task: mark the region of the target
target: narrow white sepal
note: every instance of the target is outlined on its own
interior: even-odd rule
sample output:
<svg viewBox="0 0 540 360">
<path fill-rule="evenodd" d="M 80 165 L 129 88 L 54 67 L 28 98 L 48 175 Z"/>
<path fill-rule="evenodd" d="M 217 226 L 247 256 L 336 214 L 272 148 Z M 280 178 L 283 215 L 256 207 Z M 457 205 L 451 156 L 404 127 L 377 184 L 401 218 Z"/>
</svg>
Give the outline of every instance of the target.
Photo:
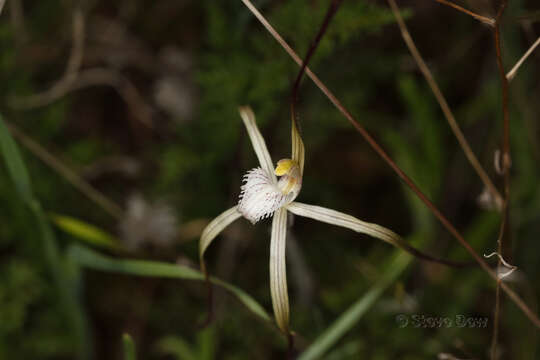
<svg viewBox="0 0 540 360">
<path fill-rule="evenodd" d="M 247 131 L 253 147 L 261 167 L 268 173 L 274 182 L 277 180 L 273 172 L 274 169 L 272 160 L 264 139 L 259 130 L 256 124 L 255 116 L 252 110 L 249 106 L 243 106 L 239 108 L 240 115 L 243 121 Z"/>
<path fill-rule="evenodd" d="M 392 231 L 380 225 L 363 221 L 356 218 L 350 215 L 326 208 L 297 202 L 292 202 L 285 207 L 293 214 L 314 219 L 326 223 L 350 229 L 356 232 L 363 233 L 379 239 L 389 243 L 400 248 L 407 249 L 411 248 L 401 237 Z"/>
<path fill-rule="evenodd" d="M 273 218 L 272 226 L 270 252 L 270 286 L 272 302 L 275 317 L 278 327 L 285 333 L 289 333 L 289 304 L 287 287 L 286 264 L 286 253 L 287 213 L 286 208 L 279 208 L 276 212 Z"/>
<path fill-rule="evenodd" d="M 204 254 L 206 250 L 211 243 L 216 237 L 220 233 L 230 224 L 241 216 L 240 212 L 237 210 L 237 206 L 234 206 L 221 214 L 211 221 L 205 228 L 202 232 L 199 243 L 199 253 L 201 266 L 205 272 L 204 258 Z"/>
<path fill-rule="evenodd" d="M 292 200 L 293 195 L 284 194 L 266 171 L 260 168 L 256 168 L 249 171 L 243 178 L 244 185 L 241 186 L 241 193 L 239 197 L 238 211 L 253 224 L 260 220 L 271 216 L 278 209 L 285 205 L 287 202 Z"/>
</svg>

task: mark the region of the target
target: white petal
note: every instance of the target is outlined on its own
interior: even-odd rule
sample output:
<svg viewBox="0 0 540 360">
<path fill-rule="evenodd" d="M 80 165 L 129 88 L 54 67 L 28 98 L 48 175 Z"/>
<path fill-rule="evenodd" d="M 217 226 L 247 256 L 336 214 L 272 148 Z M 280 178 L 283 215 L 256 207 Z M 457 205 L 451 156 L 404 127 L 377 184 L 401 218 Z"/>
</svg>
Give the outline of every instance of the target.
<svg viewBox="0 0 540 360">
<path fill-rule="evenodd" d="M 274 170 L 273 163 L 270 155 L 267 148 L 265 141 L 260 132 L 256 124 L 255 116 L 251 108 L 247 106 L 243 106 L 239 108 L 240 115 L 244 123 L 247 130 L 253 147 L 257 157 L 261 166 L 266 172 L 270 174 L 271 179 L 275 182 L 277 181 L 275 176 L 273 172 Z"/>
<path fill-rule="evenodd" d="M 286 208 L 291 212 L 296 215 L 302 216 L 314 219 L 322 222 L 347 228 L 357 232 L 366 234 L 384 241 L 407 251 L 416 251 L 398 235 L 392 231 L 379 225 L 362 221 L 350 215 L 326 208 L 297 202 L 291 202 Z"/>
<path fill-rule="evenodd" d="M 279 328 L 286 334 L 289 330 L 289 304 L 287 286 L 285 248 L 286 248 L 287 218 L 287 213 L 286 209 L 282 208 L 277 210 L 272 223 L 272 227 L 270 251 L 270 286 L 273 309 L 275 318 Z"/>
<path fill-rule="evenodd" d="M 219 233 L 225 229 L 229 225 L 241 216 L 241 215 L 238 211 L 236 206 L 227 210 L 221 214 L 209 223 L 202 232 L 199 243 L 199 254 L 202 271 L 206 273 L 204 261 L 204 254 L 206 250 L 211 243 Z"/>
<path fill-rule="evenodd" d="M 262 219 L 271 216 L 275 211 L 283 206 L 288 202 L 292 201 L 293 195 L 284 194 L 273 181 L 268 173 L 264 170 L 260 168 L 256 168 L 249 171 L 244 177 L 238 207 L 238 211 L 253 224 Z"/>
</svg>

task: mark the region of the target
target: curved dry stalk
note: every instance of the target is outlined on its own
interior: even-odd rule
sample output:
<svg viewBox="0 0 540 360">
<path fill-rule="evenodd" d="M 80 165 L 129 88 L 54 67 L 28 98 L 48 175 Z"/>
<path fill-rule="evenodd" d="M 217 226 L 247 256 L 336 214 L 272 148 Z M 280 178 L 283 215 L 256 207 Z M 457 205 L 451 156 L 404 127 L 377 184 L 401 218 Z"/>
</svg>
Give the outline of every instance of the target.
<svg viewBox="0 0 540 360">
<path fill-rule="evenodd" d="M 502 57 L 500 27 L 500 23 L 504 12 L 507 6 L 507 0 L 501 0 L 495 20 L 495 25 L 493 29 L 493 37 L 496 54 L 497 67 L 501 81 L 502 94 L 503 132 L 501 169 L 503 173 L 505 199 L 503 209 L 503 213 L 497 245 L 499 255 L 510 258 L 511 254 L 510 221 L 509 205 L 510 199 L 510 170 L 511 164 L 510 145 L 509 112 L 509 81 L 505 73 Z M 492 359 L 495 360 L 497 353 L 498 332 L 499 326 L 501 295 L 500 289 L 504 284 L 499 277 L 497 284 L 495 298 L 494 328 L 492 340 L 491 353 Z M 497 265 L 500 267 L 502 262 L 500 257 Z"/>
<path fill-rule="evenodd" d="M 123 216 L 123 212 L 122 208 L 88 183 L 72 170 L 55 157 L 39 144 L 14 125 L 4 120 L 12 134 L 19 140 L 21 144 L 25 147 L 37 157 L 63 177 L 67 181 L 71 184 L 91 200 L 98 205 L 109 214 L 117 219 L 121 219 Z"/>
<path fill-rule="evenodd" d="M 376 152 L 406 184 L 430 210 L 434 215 L 454 238 L 469 252 L 474 259 L 490 277 L 496 281 L 498 280 L 498 276 L 489 266 L 466 241 L 460 233 L 440 211 L 421 191 L 411 179 L 407 176 L 378 144 L 368 132 L 356 121 L 352 115 L 340 102 L 335 96 L 307 66 L 305 72 L 323 93 L 363 137 Z M 296 53 L 285 41 L 253 5 L 249 0 L 241 0 L 246 6 L 263 25 L 266 29 L 300 67 L 303 63 Z M 502 282 L 501 287 L 509 297 L 521 310 L 530 321 L 536 326 L 540 328 L 540 319 L 510 287 Z"/>
<path fill-rule="evenodd" d="M 446 100 L 432 74 L 417 48 L 397 7 L 394 1 L 389 1 L 391 9 L 396 19 L 403 38 L 413 57 L 431 89 L 439 104 L 452 130 L 469 162 L 488 190 L 494 197 L 496 206 L 500 210 L 503 204 L 503 199 L 500 193 L 487 174 L 475 155 L 459 126 Z"/>
<path fill-rule="evenodd" d="M 299 124 L 298 117 L 295 110 L 296 104 L 298 101 L 298 92 L 302 78 L 309 62 L 319 44 L 329 25 L 331 20 L 338 10 L 341 4 L 342 0 L 332 0 L 328 10 L 326 14 L 322 24 L 316 36 L 312 42 L 303 61 L 292 88 L 291 105 L 291 115 L 294 125 L 299 131 L 301 130 Z M 303 171 L 303 164 L 302 169 Z"/>
<path fill-rule="evenodd" d="M 27 41 L 28 37 L 28 31 L 25 22 L 24 8 L 23 7 L 22 0 L 10 0 L 9 5 L 9 12 L 11 24 L 13 28 L 14 32 L 14 37 L 15 43 L 17 47 L 21 47 Z"/>
<path fill-rule="evenodd" d="M 66 84 L 53 93 L 47 94 L 46 102 L 40 104 L 39 106 L 46 105 L 64 96 L 69 92 L 89 87 L 98 86 L 109 86 L 113 88 L 124 101 L 127 105 L 130 111 L 135 118 L 144 125 L 151 129 L 153 128 L 152 116 L 153 110 L 151 106 L 147 104 L 135 86 L 126 78 L 116 70 L 104 68 L 93 68 L 79 72 L 75 80 L 71 84 Z"/>
<path fill-rule="evenodd" d="M 96 68 L 80 71 L 84 54 L 85 23 L 84 14 L 80 8 L 76 8 L 73 13 L 72 48 L 64 75 L 50 88 L 43 92 L 25 97 L 14 97 L 8 100 L 8 104 L 16 109 L 30 109 L 45 106 L 61 98 L 71 91 L 92 86 L 107 85 L 114 88 L 127 104 L 133 115 L 136 119 L 149 128 L 153 129 L 152 116 L 153 110 L 144 100 L 134 85 L 117 71 L 104 68 Z"/>
<path fill-rule="evenodd" d="M 538 37 L 538 38 L 524 54 L 520 59 L 514 66 L 506 75 L 507 80 L 510 81 L 514 78 L 516 74 L 520 67 L 523 63 L 530 55 L 540 44 L 540 37 Z"/>
<path fill-rule="evenodd" d="M 9 104 L 16 109 L 30 109 L 40 107 L 48 104 L 61 97 L 67 93 L 71 85 L 76 81 L 78 72 L 81 66 L 84 53 L 85 21 L 83 13 L 80 8 L 76 8 L 73 13 L 72 36 L 72 47 L 66 68 L 62 77 L 50 88 L 43 92 L 25 97 L 15 97 L 10 100 Z"/>
<path fill-rule="evenodd" d="M 477 20 L 492 27 L 495 25 L 495 19 L 480 15 L 462 7 L 450 1 L 446 0 L 434 0 L 437 2 L 441 4 L 446 5 L 455 9 L 461 12 L 471 16 Z"/>
<path fill-rule="evenodd" d="M 126 103 L 133 116 L 144 125 L 151 129 L 153 128 L 152 115 L 153 111 L 152 107 L 145 102 L 142 96 L 134 85 L 124 76 L 115 70 L 104 68 L 94 68 L 80 72 L 77 80 L 72 86 L 70 90 L 76 90 L 88 87 L 107 85 L 113 87 Z"/>
</svg>

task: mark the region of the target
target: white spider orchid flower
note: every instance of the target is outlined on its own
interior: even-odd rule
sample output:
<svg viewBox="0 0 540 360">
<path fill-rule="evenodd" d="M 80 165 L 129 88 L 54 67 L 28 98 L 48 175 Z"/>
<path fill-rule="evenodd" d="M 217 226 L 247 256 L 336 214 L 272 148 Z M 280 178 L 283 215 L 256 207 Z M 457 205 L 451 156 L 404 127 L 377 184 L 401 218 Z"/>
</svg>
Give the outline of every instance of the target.
<svg viewBox="0 0 540 360">
<path fill-rule="evenodd" d="M 279 161 L 275 170 L 264 140 L 256 124 L 254 115 L 250 107 L 240 107 L 239 111 L 260 164 L 260 167 L 248 171 L 244 178 L 238 205 L 227 210 L 211 221 L 203 231 L 200 238 L 199 253 L 202 271 L 206 274 L 204 259 L 205 251 L 219 233 L 234 221 L 242 216 L 249 220 L 253 224 L 262 219 L 273 215 L 270 250 L 270 288 L 274 314 L 278 327 L 285 333 L 289 333 L 289 304 L 287 288 L 285 251 L 287 227 L 287 210 L 296 215 L 314 219 L 323 222 L 347 228 L 357 232 L 367 234 L 407 250 L 412 248 L 398 236 L 390 230 L 376 224 L 368 223 L 346 214 L 322 207 L 305 204 L 294 201 L 301 189 L 304 163 L 304 144 L 293 120 L 292 123 L 292 154 L 291 159 L 284 159 Z M 276 175 L 280 177 L 278 181 Z"/>
</svg>

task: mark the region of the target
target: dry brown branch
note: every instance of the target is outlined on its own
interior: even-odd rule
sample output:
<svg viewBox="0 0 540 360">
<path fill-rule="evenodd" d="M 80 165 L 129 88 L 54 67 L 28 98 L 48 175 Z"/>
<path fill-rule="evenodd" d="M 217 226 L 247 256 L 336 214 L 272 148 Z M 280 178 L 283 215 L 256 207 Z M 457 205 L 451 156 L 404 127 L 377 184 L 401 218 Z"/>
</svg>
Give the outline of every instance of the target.
<svg viewBox="0 0 540 360">
<path fill-rule="evenodd" d="M 480 15 L 464 8 L 450 1 L 446 0 L 434 0 L 441 4 L 443 4 L 453 8 L 461 12 L 471 16 L 476 19 L 482 22 L 483 23 L 493 27 L 495 24 L 495 20 L 491 18 Z"/>
<path fill-rule="evenodd" d="M 310 69 L 306 67 L 306 73 L 323 93 L 345 117 L 377 153 L 420 199 L 430 210 L 447 230 L 471 255 L 475 260 L 490 277 L 496 281 L 498 280 L 498 276 L 465 240 L 459 232 L 450 222 L 420 190 L 414 183 L 392 160 L 389 156 L 377 143 L 371 136 L 354 118 L 351 114 L 339 101 L 335 96 L 320 80 Z M 294 51 L 275 30 L 249 0 L 241 0 L 246 6 L 263 25 L 266 29 L 294 60 L 300 66 L 302 65 L 302 61 Z M 510 298 L 522 311 L 531 322 L 536 326 L 540 328 L 540 320 L 537 316 L 513 290 L 504 283 L 500 285 Z"/>
<path fill-rule="evenodd" d="M 491 360 L 497 360 L 497 348 L 499 329 L 499 320 L 501 309 L 501 299 L 500 292 L 502 279 L 503 278 L 499 277 L 496 284 L 495 301 L 493 320 L 493 328 L 491 345 L 490 350 L 490 356 Z M 505 215 L 507 212 L 507 200 L 506 198 L 503 207 L 504 211 L 497 240 L 497 246 L 499 259 L 498 262 L 498 269 L 501 265 L 502 261 L 502 255 L 501 255 L 503 240 L 504 233 L 506 226 L 507 217 Z M 483 256 L 487 257 L 486 255 Z"/>
<path fill-rule="evenodd" d="M 69 92 L 89 87 L 98 86 L 108 86 L 113 87 L 116 91 L 126 103 L 133 116 L 143 124 L 149 128 L 153 128 L 152 116 L 153 110 L 151 106 L 146 103 L 134 85 L 126 78 L 116 70 L 104 68 L 95 68 L 79 71 L 75 80 L 69 84 L 65 84 L 56 91 L 47 95 L 47 101 L 38 106 L 43 106 L 55 101 L 64 96 Z"/>
<path fill-rule="evenodd" d="M 21 144 L 37 157 L 63 177 L 67 181 L 71 184 L 91 200 L 116 219 L 121 219 L 123 216 L 123 212 L 122 208 L 88 183 L 61 161 L 32 139 L 16 126 L 10 123 L 5 120 L 9 129 L 15 138 L 17 138 Z"/>
<path fill-rule="evenodd" d="M 21 0 L 10 0 L 9 7 L 10 19 L 14 34 L 14 38 L 17 46 L 21 47 L 20 46 L 25 43 L 28 37 L 24 16 L 24 11 L 23 6 Z"/>
<path fill-rule="evenodd" d="M 540 37 L 538 37 L 538 38 L 533 44 L 525 53 L 509 72 L 506 75 L 507 80 L 510 81 L 514 78 L 518 70 L 523 63 L 532 53 L 540 43 Z"/>
<path fill-rule="evenodd" d="M 77 74 L 81 65 L 84 53 L 85 21 L 83 13 L 80 8 L 76 8 L 73 13 L 72 36 L 72 47 L 66 68 L 62 78 L 55 83 L 51 88 L 43 92 L 25 97 L 18 97 L 12 98 L 9 104 L 16 109 L 30 109 L 46 105 L 63 96 L 77 78 Z"/>
<path fill-rule="evenodd" d="M 403 38 L 413 57 L 435 96 L 451 128 L 460 145 L 468 160 L 486 187 L 493 196 L 498 209 L 502 209 L 503 198 L 485 171 L 475 155 L 459 126 L 446 100 L 432 74 L 417 48 L 408 30 L 406 25 L 397 8 L 390 3 L 394 15 L 396 19 Z"/>
<path fill-rule="evenodd" d="M 502 95 L 503 131 L 501 171 L 503 172 L 504 186 L 504 196 L 503 217 L 501 222 L 497 245 L 499 255 L 511 258 L 510 215 L 509 209 L 510 197 L 510 173 L 511 159 L 510 150 L 509 95 L 509 82 L 506 76 L 502 58 L 502 51 L 500 29 L 500 25 L 502 17 L 507 6 L 507 0 L 501 0 L 495 20 L 493 31 L 494 46 L 496 51 L 496 60 L 500 78 L 501 79 Z M 497 360 L 497 348 L 501 302 L 501 295 L 500 288 L 504 285 L 499 277 L 497 284 L 495 296 L 494 325 L 491 350 L 491 360 Z M 502 264 L 501 258 L 499 258 L 498 267 Z"/>
<path fill-rule="evenodd" d="M 153 128 L 152 117 L 153 110 L 144 100 L 136 88 L 130 81 L 115 70 L 103 68 L 96 68 L 80 71 L 84 53 L 85 24 L 84 15 L 81 9 L 77 8 L 73 13 L 72 49 L 63 77 L 49 89 L 44 92 L 21 98 L 17 97 L 10 99 L 9 104 L 16 109 L 30 109 L 45 106 L 61 98 L 71 91 L 92 86 L 97 86 L 104 85 L 113 87 L 127 104 L 134 117 L 143 124 L 149 128 Z"/>
<path fill-rule="evenodd" d="M 105 68 L 95 68 L 85 70 L 79 73 L 77 79 L 67 91 L 71 91 L 94 86 L 102 86 L 104 85 L 113 87 L 126 103 L 133 116 L 143 124 L 149 128 L 153 128 L 152 116 L 153 110 L 151 106 L 147 104 L 135 86 L 125 77 L 117 71 Z"/>
</svg>

